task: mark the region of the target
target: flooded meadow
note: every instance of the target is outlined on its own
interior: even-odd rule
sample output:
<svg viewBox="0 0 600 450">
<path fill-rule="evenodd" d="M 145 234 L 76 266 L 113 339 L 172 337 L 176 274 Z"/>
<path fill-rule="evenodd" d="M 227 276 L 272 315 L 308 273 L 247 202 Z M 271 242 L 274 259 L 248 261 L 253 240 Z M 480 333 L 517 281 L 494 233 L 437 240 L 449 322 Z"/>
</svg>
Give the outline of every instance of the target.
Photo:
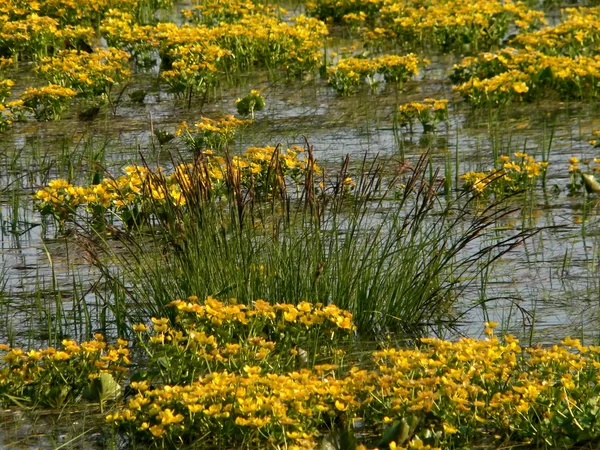
<svg viewBox="0 0 600 450">
<path fill-rule="evenodd" d="M 600 185 L 592 175 L 600 170 L 600 51 L 600 7 L 586 3 L 438 0 L 320 0 L 309 2 L 124 0 L 0 2 L 0 239 L 0 448 L 391 448 L 499 448 L 504 446 L 594 448 L 600 438 L 597 369 L 600 365 Z"/>
</svg>

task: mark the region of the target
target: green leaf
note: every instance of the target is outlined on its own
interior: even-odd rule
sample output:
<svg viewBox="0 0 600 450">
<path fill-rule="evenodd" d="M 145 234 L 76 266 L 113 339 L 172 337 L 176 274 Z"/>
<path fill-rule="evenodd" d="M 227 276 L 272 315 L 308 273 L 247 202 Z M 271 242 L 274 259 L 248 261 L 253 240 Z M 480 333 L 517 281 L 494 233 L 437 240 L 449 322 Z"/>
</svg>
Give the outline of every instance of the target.
<svg viewBox="0 0 600 450">
<path fill-rule="evenodd" d="M 53 408 L 60 408 L 64 403 L 70 391 L 70 388 L 66 386 L 56 386 L 49 389 L 46 393 L 41 400 L 43 404 L 49 406 Z"/>
<path fill-rule="evenodd" d="M 340 450 L 355 450 L 357 446 L 357 441 L 355 436 L 353 432 L 349 431 L 345 431 L 341 433 L 339 441 L 339 446 Z"/>
<path fill-rule="evenodd" d="M 588 193 L 600 193 L 600 183 L 595 179 L 594 175 L 582 173 L 581 175 L 583 183 L 585 188 Z"/>
<path fill-rule="evenodd" d="M 355 437 L 353 432 L 349 431 L 345 431 L 341 432 L 333 430 L 323 440 L 321 444 L 320 450 L 355 450 L 357 446 L 357 441 Z"/>
<path fill-rule="evenodd" d="M 402 419 L 402 421 L 395 421 L 385 429 L 379 442 L 377 443 L 376 447 L 387 447 L 392 441 L 396 441 L 398 437 L 403 438 L 405 434 L 406 438 L 401 440 L 403 443 L 408 437 L 409 427 L 405 419 Z"/>
<path fill-rule="evenodd" d="M 110 373 L 101 373 L 98 378 L 92 380 L 89 388 L 84 391 L 84 398 L 90 401 L 96 401 L 100 403 L 103 403 L 110 400 L 114 400 L 120 395 L 121 388 Z"/>
<path fill-rule="evenodd" d="M 552 69 L 550 65 L 542 70 L 537 74 L 537 80 L 538 82 L 551 81 L 554 77 Z"/>
<path fill-rule="evenodd" d="M 157 357 L 156 363 L 161 367 L 165 369 L 169 369 L 170 365 L 171 365 L 170 362 L 169 358 L 165 357 L 159 357 L 158 359 Z"/>
</svg>

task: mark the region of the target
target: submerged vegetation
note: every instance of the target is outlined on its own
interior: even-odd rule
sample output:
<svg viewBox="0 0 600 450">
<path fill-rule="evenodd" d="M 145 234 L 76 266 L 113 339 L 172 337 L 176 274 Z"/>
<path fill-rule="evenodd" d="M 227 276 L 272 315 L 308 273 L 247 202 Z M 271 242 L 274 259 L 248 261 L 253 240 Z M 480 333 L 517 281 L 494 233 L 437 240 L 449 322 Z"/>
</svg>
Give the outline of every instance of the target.
<svg viewBox="0 0 600 450">
<path fill-rule="evenodd" d="M 235 448 L 412 449 L 595 446 L 599 441 L 597 298 L 599 237 L 595 194 L 600 193 L 596 106 L 600 83 L 600 53 L 597 48 L 600 7 L 580 4 L 557 12 L 553 1 L 469 0 L 325 0 L 290 2 L 198 0 L 182 4 L 168 0 L 41 0 L 34 2 L 0 0 L 0 230 L 2 237 L 0 285 L 0 404 L 11 419 L 0 425 L 0 445 L 15 439 L 9 429 L 31 426 L 18 421 L 77 416 L 65 442 L 44 429 L 41 448 Z M 560 330 L 560 339 L 540 335 L 558 302 L 582 308 L 578 329 Z"/>
</svg>

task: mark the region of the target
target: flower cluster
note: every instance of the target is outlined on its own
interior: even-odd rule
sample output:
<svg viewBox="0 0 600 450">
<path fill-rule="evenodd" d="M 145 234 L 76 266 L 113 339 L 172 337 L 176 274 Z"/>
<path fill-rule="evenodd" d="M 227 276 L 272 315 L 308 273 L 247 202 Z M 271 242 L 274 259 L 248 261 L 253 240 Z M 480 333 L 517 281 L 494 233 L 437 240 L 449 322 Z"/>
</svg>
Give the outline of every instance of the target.
<svg viewBox="0 0 600 450">
<path fill-rule="evenodd" d="M 21 119 L 25 112 L 23 104 L 23 100 L 19 100 L 7 102 L 4 101 L 11 95 L 12 88 L 15 84 L 13 80 L 9 79 L 2 79 L 0 82 L 0 131 L 4 131 L 8 129 L 13 122 Z M 0 69 L 2 66 L 2 62 L 0 59 Z"/>
<path fill-rule="evenodd" d="M 188 147 L 194 152 L 198 152 L 204 149 L 209 149 L 217 151 L 223 151 L 227 145 L 232 143 L 235 137 L 236 131 L 241 127 L 250 123 L 250 121 L 238 119 L 230 115 L 218 120 L 203 117 L 191 127 L 185 121 L 180 125 L 175 134 L 180 137 Z"/>
<path fill-rule="evenodd" d="M 95 400 L 94 396 L 103 392 L 93 392 L 99 378 L 106 380 L 106 373 L 115 381 L 121 380 L 127 371 L 130 364 L 128 342 L 120 339 L 115 346 L 107 344 L 103 336 L 97 333 L 93 340 L 79 343 L 70 339 L 63 340 L 61 349 L 51 347 L 27 351 L 0 343 L 0 352 L 5 353 L 0 359 L 0 404 L 6 405 L 24 403 L 45 407 L 59 408 L 65 403 L 78 401 L 83 395 Z"/>
<path fill-rule="evenodd" d="M 21 96 L 22 105 L 33 113 L 37 120 L 58 120 L 62 111 L 67 107 L 69 103 L 78 93 L 72 89 L 66 88 L 55 84 L 51 84 L 40 88 L 27 88 Z"/>
<path fill-rule="evenodd" d="M 435 128 L 438 123 L 448 120 L 448 100 L 425 99 L 421 102 L 413 102 L 399 106 L 398 118 L 400 125 L 409 126 L 411 130 L 416 120 L 423 126 L 424 131 L 429 131 Z"/>
<path fill-rule="evenodd" d="M 510 101 L 531 99 L 540 94 L 547 95 L 549 90 L 554 91 L 563 98 L 594 98 L 598 96 L 598 80 L 600 80 L 600 57 L 577 56 L 573 58 L 565 56 L 548 56 L 532 50 L 523 50 L 505 49 L 496 54 L 486 53 L 476 58 L 468 58 L 454 68 L 452 79 L 456 82 L 466 81 L 453 88 L 475 106 L 504 104 Z"/>
<path fill-rule="evenodd" d="M 322 59 L 321 52 L 327 30 L 324 24 L 320 21 L 302 16 L 294 17 L 291 22 L 280 20 L 270 15 L 257 14 L 246 16 L 234 23 L 221 23 L 213 28 L 204 25 L 179 27 L 172 24 L 158 24 L 152 37 L 158 41 L 160 55 L 169 65 L 162 76 L 175 92 L 183 92 L 190 89 L 194 92 L 202 92 L 206 87 L 217 82 L 216 73 L 232 73 L 258 66 L 282 69 L 291 74 L 299 74 L 313 71 Z"/>
<path fill-rule="evenodd" d="M 419 65 L 425 65 L 429 63 L 426 59 L 422 59 L 411 53 L 405 56 L 391 55 L 385 55 L 371 59 L 352 57 L 339 60 L 336 65 L 327 69 L 329 84 L 338 92 L 344 95 L 347 95 L 357 90 L 361 84 L 366 83 L 371 87 L 376 84 L 375 74 L 381 74 L 386 82 L 402 85 L 410 79 L 418 74 Z"/>
<path fill-rule="evenodd" d="M 591 42 L 600 38 L 596 25 L 600 13 L 598 8 L 570 9 L 563 23 L 534 32 L 520 35 L 511 42 L 521 48 L 505 48 L 495 53 L 483 53 L 476 57 L 468 57 L 455 66 L 451 78 L 454 83 L 459 83 L 453 88 L 475 106 L 488 105 L 500 105 L 512 101 L 520 101 L 532 99 L 541 94 L 547 96 L 549 91 L 555 91 L 560 98 L 593 99 L 599 95 L 600 67 L 600 57 L 589 51 Z"/>
<path fill-rule="evenodd" d="M 97 0 L 93 2 L 88 2 L 84 0 L 42 0 L 38 2 L 30 2 L 31 8 L 34 9 L 34 5 L 38 5 L 40 13 L 52 17 L 58 18 L 62 26 L 67 25 L 84 24 L 88 26 L 97 26 L 104 16 L 112 10 L 118 9 L 130 12 L 137 12 L 141 9 L 147 7 L 148 2 L 141 0 Z M 153 3 L 157 10 L 160 6 L 167 6 L 172 3 L 170 0 L 155 0 Z M 11 0 L 17 3 L 23 3 L 16 0 Z"/>
<path fill-rule="evenodd" d="M 454 86 L 454 90 L 460 94 L 475 107 L 484 106 L 501 106 L 514 101 L 522 101 L 530 90 L 528 83 L 530 79 L 526 74 L 517 70 L 509 70 L 493 77 L 484 79 L 474 78 L 458 86 Z"/>
<path fill-rule="evenodd" d="M 199 4 L 194 6 L 190 9 L 182 11 L 185 17 L 192 22 L 208 25 L 217 25 L 221 23 L 233 23 L 238 22 L 246 17 L 257 14 L 274 17 L 283 15 L 287 13 L 284 9 L 273 5 L 265 4 L 257 4 L 248 0 L 204 0 Z"/>
<path fill-rule="evenodd" d="M 468 172 L 460 177 L 464 182 L 464 188 L 470 190 L 476 194 L 481 194 L 486 195 L 493 194 L 501 196 L 530 189 L 534 187 L 539 177 L 544 174 L 548 166 L 548 162 L 538 162 L 533 157 L 521 152 L 515 152 L 513 160 L 508 156 L 501 156 L 497 162 L 500 168 L 494 168 L 487 172 Z"/>
<path fill-rule="evenodd" d="M 561 55 L 574 57 L 580 55 L 592 56 L 596 53 L 593 47 L 600 37 L 600 31 L 597 23 L 600 18 L 600 7 L 588 8 L 580 7 L 578 8 L 566 8 L 561 11 L 562 19 L 557 25 L 519 34 L 511 41 L 511 45 L 538 50 L 548 55 L 557 56 Z"/>
<path fill-rule="evenodd" d="M 25 109 L 22 100 L 19 100 L 10 102 L 4 104 L 0 103 L 0 132 L 6 131 L 16 121 L 22 120 L 25 113 Z"/>
<path fill-rule="evenodd" d="M 362 21 L 368 20 L 372 21 L 384 3 L 382 0 L 368 0 L 364 1 L 342 0 L 338 1 L 332 0 L 318 0 L 316 1 L 307 1 L 306 4 L 307 11 L 312 15 L 320 19 L 338 23 L 347 18 L 350 19 L 354 17 L 361 18 Z"/>
<path fill-rule="evenodd" d="M 83 0 L 45 0 L 26 2 L 19 0 L 3 0 L 0 4 L 2 15 L 0 22 L 0 47 L 3 53 L 11 56 L 15 61 L 28 58 L 37 60 L 50 55 L 55 51 L 67 48 L 75 48 L 79 49 L 89 47 L 96 28 L 105 17 L 117 10 L 126 13 L 134 14 L 139 17 L 142 10 L 152 8 L 151 14 L 157 9 L 171 4 L 171 0 L 154 0 L 150 2 L 143 0 L 101 0 L 90 2 Z"/>
<path fill-rule="evenodd" d="M 124 51 L 113 48 L 107 49 L 97 49 L 90 53 L 73 50 L 60 51 L 54 58 L 44 58 L 35 70 L 51 82 L 75 90 L 80 97 L 94 98 L 98 96 L 109 98 L 113 87 L 128 78 L 131 74 L 128 65 L 129 55 Z"/>
<path fill-rule="evenodd" d="M 436 1 L 404 0 L 371 0 L 365 1 L 343 0 L 315 0 L 307 3 L 308 12 L 320 18 L 338 22 L 342 21 L 361 28 L 365 45 L 372 48 L 388 48 L 391 43 L 403 45 L 409 44 L 432 45 L 443 50 L 470 45 L 475 48 L 487 47 L 499 44 L 513 24 L 525 30 L 545 22 L 543 13 L 530 9 L 523 2 L 475 0 L 440 0 Z"/>
<path fill-rule="evenodd" d="M 117 48 L 126 51 L 136 63 L 143 67 L 151 67 L 156 64 L 157 56 L 158 40 L 154 37 L 155 31 L 155 27 L 150 25 L 144 25 L 136 23 L 134 15 L 119 9 L 109 11 L 104 19 L 101 23 L 100 31 L 106 40 L 109 47 Z"/>
<path fill-rule="evenodd" d="M 104 178 L 100 183 L 88 186 L 76 186 L 65 180 L 60 179 L 51 181 L 48 186 L 39 191 L 33 196 L 42 215 L 53 217 L 59 225 L 75 218 L 82 208 L 99 220 L 118 218 L 124 224 L 129 227 L 146 223 L 152 213 L 163 207 L 185 208 L 189 199 L 210 198 L 223 195 L 238 187 L 254 190 L 256 194 L 267 194 L 288 181 L 297 186 L 304 182 L 307 170 L 317 174 L 322 172 L 319 166 L 308 158 L 302 157 L 304 150 L 299 147 L 284 150 L 274 147 L 251 147 L 241 156 L 226 157 L 217 155 L 211 149 L 201 153 L 195 162 L 177 166 L 172 174 L 167 176 L 161 168 L 152 171 L 142 166 L 130 166 L 125 168 L 125 176 Z"/>
<path fill-rule="evenodd" d="M 131 438 L 162 447 L 175 447 L 203 439 L 207 448 L 220 446 L 314 448 L 332 431 L 351 432 L 360 423 L 360 431 L 354 437 L 362 450 L 379 443 L 393 449 L 424 449 L 455 448 L 483 444 L 497 446 L 509 439 L 514 444 L 570 447 L 595 438 L 600 432 L 597 421 L 599 385 L 600 346 L 585 346 L 577 339 L 565 338 L 559 346 L 525 348 L 511 334 L 498 339 L 493 333 L 498 323 L 486 322 L 485 339 L 462 338 L 455 342 L 434 338 L 422 338 L 416 347 L 395 348 L 388 345 L 356 359 L 344 347 L 353 334 L 352 315 L 333 306 L 301 302 L 297 304 L 272 304 L 258 299 L 250 305 L 192 297 L 172 302 L 173 318 L 153 318 L 149 324 L 133 325 L 138 345 L 150 362 L 148 370 L 133 372 L 129 368 L 129 342 L 122 340 L 110 347 L 99 334 L 88 343 L 65 339 L 60 349 L 25 350 L 0 344 L 0 400 L 7 406 L 16 399 L 43 406 L 59 407 L 67 402 L 93 398 L 110 385 L 111 398 L 116 398 L 118 382 L 128 372 L 130 396 L 114 406 L 105 419 Z"/>
<path fill-rule="evenodd" d="M 170 50 L 162 59 L 172 60 L 169 70 L 163 71 L 161 75 L 171 91 L 178 94 L 185 93 L 189 96 L 206 92 L 209 87 L 217 84 L 220 73 L 226 72 L 234 57 L 231 51 L 208 41 L 201 41 L 177 46 Z"/>
<path fill-rule="evenodd" d="M 0 31 L 0 47 L 17 59 L 27 57 L 38 58 L 46 55 L 50 46 L 52 46 L 57 39 L 57 33 L 59 25 L 58 21 L 52 18 L 43 16 L 34 13 L 19 20 L 5 20 Z"/>
<path fill-rule="evenodd" d="M 498 340 L 493 331 L 497 324 L 489 321 L 486 325 L 484 340 L 465 338 L 452 342 L 434 338 L 422 339 L 418 348 L 387 348 L 373 352 L 366 368 L 359 365 L 323 364 L 297 369 L 246 364 L 233 370 L 198 371 L 190 382 L 157 387 L 155 381 L 147 380 L 131 383 L 136 393 L 123 408 L 107 416 L 107 421 L 116 425 L 122 430 L 141 439 L 149 439 L 162 446 L 194 441 L 200 436 L 207 436 L 211 441 L 206 446 L 220 446 L 220 436 L 227 435 L 228 445 L 252 442 L 252 446 L 284 445 L 288 448 L 315 448 L 323 438 L 332 424 L 344 431 L 359 420 L 368 434 L 363 434 L 364 444 L 380 442 L 378 436 L 385 435 L 390 448 L 438 448 L 458 447 L 481 442 L 499 444 L 510 438 L 511 442 L 538 445 L 568 446 L 597 435 L 600 431 L 595 420 L 600 346 L 582 346 L 579 340 L 567 338 L 559 345 L 548 348 L 522 348 L 517 339 L 510 335 Z M 194 337 L 199 344 L 188 345 L 188 338 L 177 342 L 182 352 L 204 345 L 212 348 L 216 341 L 203 334 Z M 153 337 L 166 333 L 163 346 L 170 346 L 168 320 L 155 319 Z M 194 300 L 178 302 L 179 309 L 205 311 Z M 238 323 L 239 310 L 233 305 L 216 305 L 216 309 L 229 308 L 228 318 Z M 233 346 L 229 351 L 235 355 L 242 348 Z M 213 326 L 228 330 L 229 323 Z M 276 308 L 268 306 L 270 314 L 276 314 Z M 367 437 L 375 435 L 375 440 L 369 442 Z M 280 328 L 284 332 L 291 321 Z M 141 334 L 147 327 L 140 324 Z"/>
<path fill-rule="evenodd" d="M 59 49 L 63 49 L 67 46 L 72 47 L 89 46 L 94 32 L 93 28 L 80 25 L 61 25 L 60 18 L 41 16 L 36 13 L 32 13 L 22 18 L 6 20 L 8 16 L 2 16 L 5 20 L 0 22 L 0 48 L 15 61 L 30 59 L 37 61 Z"/>
<path fill-rule="evenodd" d="M 305 151 L 302 147 L 296 146 L 284 150 L 277 147 L 269 146 L 265 147 L 249 147 L 242 156 L 233 156 L 230 163 L 209 151 L 204 153 L 208 161 L 208 165 L 212 172 L 216 175 L 214 185 L 217 191 L 225 187 L 219 184 L 219 173 L 224 174 L 239 180 L 242 186 L 248 189 L 252 187 L 258 193 L 269 193 L 277 186 L 284 184 L 286 178 L 290 179 L 293 185 L 297 187 L 304 182 L 307 172 L 319 175 L 323 173 L 320 167 L 315 161 L 305 156 Z"/>
<path fill-rule="evenodd" d="M 10 96 L 12 88 L 15 84 L 13 80 L 7 79 L 2 79 L 0 82 L 0 101 L 3 102 L 7 99 L 6 98 Z"/>
<path fill-rule="evenodd" d="M 278 438 L 307 443 L 316 436 L 314 429 L 319 422 L 304 415 L 310 408 L 310 385 L 318 386 L 321 376 L 336 370 L 335 359 L 341 360 L 344 353 L 338 348 L 343 341 L 349 339 L 354 328 L 351 314 L 334 306 L 301 302 L 297 304 L 272 304 L 258 299 L 250 305 L 239 304 L 233 300 L 222 302 L 210 297 L 200 303 L 196 296 L 170 303 L 176 312 L 175 319 L 153 318 L 150 328 L 144 324 L 134 325 L 140 343 L 147 353 L 151 367 L 159 367 L 160 372 L 151 379 L 130 383 L 136 393 L 122 410 L 108 416 L 107 420 L 134 434 L 156 440 L 175 441 L 190 424 L 204 430 L 231 429 L 233 434 L 228 435 L 229 445 L 245 434 L 273 434 L 276 426 L 284 425 L 287 431 L 277 431 Z M 324 402 L 333 410 L 336 400 L 331 397 Z M 300 376 L 290 376 L 285 373 L 295 369 Z M 329 361 L 328 365 L 314 365 L 321 360 Z M 165 385 L 158 389 L 149 387 L 159 383 Z M 267 371 L 273 372 L 269 378 L 261 375 Z M 293 407 L 305 404 L 303 408 L 293 411 Z"/>
<path fill-rule="evenodd" d="M 162 361 L 158 376 L 162 383 L 179 384 L 193 382 L 196 375 L 222 370 L 244 374 L 243 368 L 248 365 L 264 368 L 293 369 L 313 361 L 334 358 L 338 351 L 332 352 L 333 347 L 324 345 L 323 338 L 339 344 L 348 337 L 354 328 L 351 314 L 332 305 L 312 304 L 304 301 L 296 305 L 278 303 L 274 305 L 262 300 L 256 300 L 249 306 L 237 303 L 234 299 L 222 302 L 210 297 L 201 302 L 195 297 L 175 301 L 168 305 L 176 309 L 174 321 L 167 318 L 152 318 L 152 327 L 141 324 L 135 326 L 147 354 L 152 368 Z M 172 361 L 178 364 L 165 364 L 164 361 Z"/>
<path fill-rule="evenodd" d="M 219 80 L 210 76 L 216 71 L 227 74 L 257 66 L 267 66 L 274 69 L 281 68 L 293 74 L 313 71 L 320 61 L 324 35 L 328 34 L 325 25 L 316 19 L 298 16 L 286 21 L 280 18 L 284 11 L 274 7 L 258 5 L 245 1 L 225 2 L 221 0 L 204 1 L 191 10 L 184 11 L 184 15 L 196 23 L 179 26 L 169 22 L 163 22 L 153 26 L 140 23 L 128 8 L 115 8 L 105 14 L 100 28 L 109 45 L 128 51 L 135 60 L 145 66 L 152 66 L 160 54 L 164 70 L 163 78 L 175 92 L 183 92 L 186 88 L 200 90 Z M 194 72 L 200 72 L 196 77 L 192 76 Z"/>
</svg>

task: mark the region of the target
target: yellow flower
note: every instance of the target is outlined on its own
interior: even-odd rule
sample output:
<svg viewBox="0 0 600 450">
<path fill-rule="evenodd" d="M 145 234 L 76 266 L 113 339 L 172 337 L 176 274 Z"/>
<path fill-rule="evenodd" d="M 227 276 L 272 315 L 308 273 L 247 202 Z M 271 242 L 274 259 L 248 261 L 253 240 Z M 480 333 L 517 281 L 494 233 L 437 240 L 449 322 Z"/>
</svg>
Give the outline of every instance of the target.
<svg viewBox="0 0 600 450">
<path fill-rule="evenodd" d="M 148 388 L 149 390 L 149 385 L 147 381 L 145 379 L 144 381 L 138 382 L 132 381 L 130 385 L 131 385 L 131 388 L 135 389 L 141 392 L 146 391 Z"/>
<path fill-rule="evenodd" d="M 499 325 L 499 323 L 498 322 L 488 321 L 490 322 L 485 322 L 484 326 L 487 328 L 494 329 L 498 327 Z"/>
<path fill-rule="evenodd" d="M 518 93 L 525 93 L 529 91 L 529 89 L 525 83 L 523 82 L 518 82 L 513 84 L 513 90 Z"/>
<path fill-rule="evenodd" d="M 157 437 L 161 437 L 165 432 L 165 429 L 160 425 L 155 425 L 149 428 L 149 429 L 153 436 Z"/>
<path fill-rule="evenodd" d="M 458 429 L 446 423 L 441 424 L 443 425 L 444 432 L 448 434 L 454 434 L 458 432 Z"/>
<path fill-rule="evenodd" d="M 284 319 L 289 322 L 295 322 L 297 318 L 298 314 L 298 311 L 293 306 L 286 311 L 284 313 Z"/>
<path fill-rule="evenodd" d="M 568 347 L 579 347 L 581 344 L 579 339 L 573 339 L 569 336 L 568 335 L 561 343 L 562 345 Z"/>
<path fill-rule="evenodd" d="M 335 402 L 335 406 L 337 410 L 342 411 L 346 411 L 348 408 L 348 404 L 345 403 L 339 400 L 336 400 Z"/>
<path fill-rule="evenodd" d="M 144 332 L 148 330 L 147 326 L 145 324 L 141 323 L 142 324 L 137 324 L 133 325 L 133 330 L 137 332 Z"/>
<path fill-rule="evenodd" d="M 62 351 L 57 351 L 52 357 L 52 359 L 59 361 L 60 360 L 65 360 L 70 359 L 70 357 L 69 353 Z"/>
<path fill-rule="evenodd" d="M 173 414 L 173 410 L 168 408 L 163 409 L 160 413 L 159 411 L 158 417 L 161 421 L 162 426 L 163 425 L 168 425 L 176 423 L 178 423 L 184 420 L 184 416 L 181 414 L 176 414 L 178 415 Z"/>
</svg>

